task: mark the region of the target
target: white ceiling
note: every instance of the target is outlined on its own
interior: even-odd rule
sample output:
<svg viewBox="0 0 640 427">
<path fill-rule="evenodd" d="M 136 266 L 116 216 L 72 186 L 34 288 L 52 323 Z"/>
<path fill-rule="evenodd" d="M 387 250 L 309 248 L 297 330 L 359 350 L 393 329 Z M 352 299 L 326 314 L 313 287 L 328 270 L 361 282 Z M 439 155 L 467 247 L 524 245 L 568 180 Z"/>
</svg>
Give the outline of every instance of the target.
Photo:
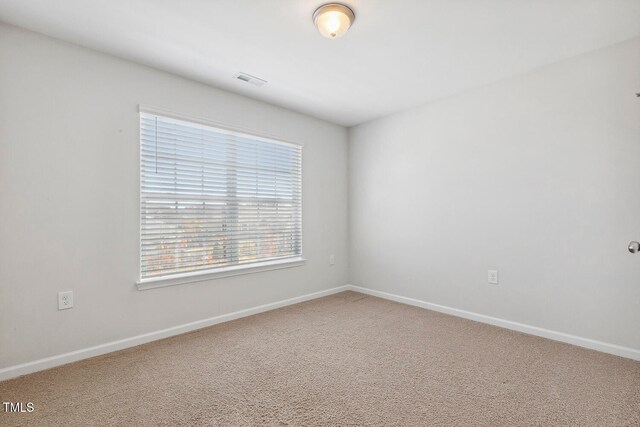
<svg viewBox="0 0 640 427">
<path fill-rule="evenodd" d="M 330 40 L 321 37 L 312 24 L 311 15 L 323 0 L 0 0 L 0 20 L 235 92 L 347 126 L 353 125 L 418 105 L 640 35 L 640 0 L 344 0 L 356 12 L 356 20 L 350 31 L 342 39 Z M 241 71 L 266 79 L 269 84 L 257 87 L 232 78 Z"/>
</svg>

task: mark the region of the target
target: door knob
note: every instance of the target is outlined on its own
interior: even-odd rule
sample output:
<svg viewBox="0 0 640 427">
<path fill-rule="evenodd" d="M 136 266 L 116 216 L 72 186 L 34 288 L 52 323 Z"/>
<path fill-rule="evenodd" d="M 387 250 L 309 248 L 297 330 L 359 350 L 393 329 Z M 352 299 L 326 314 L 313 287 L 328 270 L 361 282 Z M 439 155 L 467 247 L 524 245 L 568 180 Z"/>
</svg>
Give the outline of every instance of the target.
<svg viewBox="0 0 640 427">
<path fill-rule="evenodd" d="M 631 241 L 629 244 L 628 248 L 629 252 L 634 253 L 638 253 L 636 252 L 640 251 L 640 243 L 636 241 Z"/>
</svg>

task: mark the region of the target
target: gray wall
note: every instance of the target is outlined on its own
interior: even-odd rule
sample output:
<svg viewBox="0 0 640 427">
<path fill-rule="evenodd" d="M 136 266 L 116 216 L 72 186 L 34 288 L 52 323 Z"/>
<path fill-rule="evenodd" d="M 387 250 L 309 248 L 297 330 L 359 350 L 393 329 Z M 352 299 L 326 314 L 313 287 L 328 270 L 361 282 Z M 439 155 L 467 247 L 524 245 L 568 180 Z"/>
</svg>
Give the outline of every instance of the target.
<svg viewBox="0 0 640 427">
<path fill-rule="evenodd" d="M 640 240 L 640 100 L 633 95 L 640 90 L 640 39 L 635 39 L 425 106 L 350 128 L 350 280 L 352 284 L 640 350 L 640 257 L 628 254 L 626 247 L 630 240 Z M 499 269 L 500 285 L 487 284 L 487 269 Z"/>
<path fill-rule="evenodd" d="M 0 218 L 0 368 L 96 345 L 345 284 L 347 280 L 347 134 L 344 128 L 46 37 L 0 23 Z M 138 157 L 139 145 L 138 104 L 152 105 L 304 143 L 303 177 L 304 255 L 308 260 L 306 266 L 138 292 L 134 285 L 138 275 Z M 76 308 L 57 311 L 57 291 L 73 289 Z M 336 266 L 329 266 L 329 254 L 336 254 Z"/>
</svg>

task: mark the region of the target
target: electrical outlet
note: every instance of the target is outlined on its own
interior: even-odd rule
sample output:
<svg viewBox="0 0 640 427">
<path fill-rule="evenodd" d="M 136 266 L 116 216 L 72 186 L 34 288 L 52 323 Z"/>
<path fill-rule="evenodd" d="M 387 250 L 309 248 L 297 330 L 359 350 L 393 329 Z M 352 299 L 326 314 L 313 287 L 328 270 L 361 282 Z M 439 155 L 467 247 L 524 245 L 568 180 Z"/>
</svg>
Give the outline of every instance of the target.
<svg viewBox="0 0 640 427">
<path fill-rule="evenodd" d="M 499 283 L 498 278 L 498 271 L 496 270 L 488 270 L 488 283 L 491 284 L 495 284 L 497 285 Z"/>
<path fill-rule="evenodd" d="M 335 265 L 335 257 L 334 255 L 330 255 L 329 260 L 329 264 L 331 265 Z"/>
<path fill-rule="evenodd" d="M 73 308 L 74 304 L 73 299 L 73 291 L 64 291 L 58 293 L 58 308 L 59 310 L 63 310 Z"/>
</svg>

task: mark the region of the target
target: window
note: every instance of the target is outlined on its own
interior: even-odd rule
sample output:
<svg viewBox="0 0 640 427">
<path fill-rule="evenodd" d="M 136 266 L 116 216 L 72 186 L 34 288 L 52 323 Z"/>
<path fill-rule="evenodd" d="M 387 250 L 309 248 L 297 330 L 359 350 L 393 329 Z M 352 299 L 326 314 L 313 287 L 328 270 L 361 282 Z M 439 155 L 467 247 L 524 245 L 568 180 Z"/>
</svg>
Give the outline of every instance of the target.
<svg viewBox="0 0 640 427">
<path fill-rule="evenodd" d="M 143 112 L 140 116 L 140 195 L 141 205 L 140 280 L 175 277 L 226 270 L 230 267 L 249 266 L 289 259 L 300 259 L 302 247 L 301 198 L 301 146 Z"/>
</svg>

